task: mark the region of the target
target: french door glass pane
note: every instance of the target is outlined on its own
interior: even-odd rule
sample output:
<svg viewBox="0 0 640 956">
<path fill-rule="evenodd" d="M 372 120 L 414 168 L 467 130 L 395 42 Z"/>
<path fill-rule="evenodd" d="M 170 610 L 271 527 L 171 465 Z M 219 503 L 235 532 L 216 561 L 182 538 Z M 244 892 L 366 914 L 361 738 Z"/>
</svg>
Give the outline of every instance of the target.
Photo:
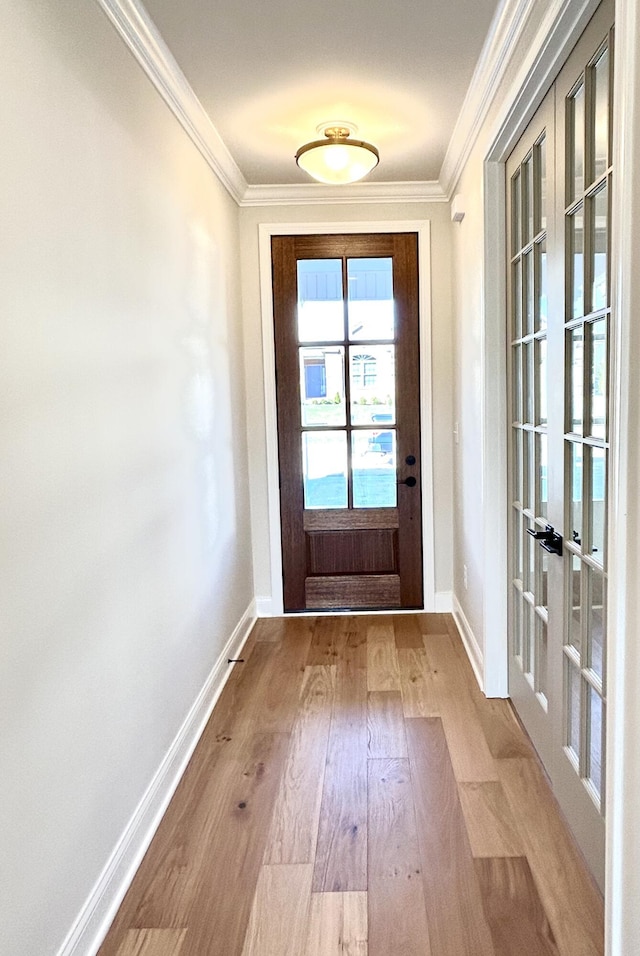
<svg viewBox="0 0 640 956">
<path fill-rule="evenodd" d="M 512 180 L 512 255 L 514 255 L 520 250 L 522 241 L 521 214 L 521 175 L 518 169 Z"/>
<path fill-rule="evenodd" d="M 570 318 L 581 318 L 584 314 L 584 235 L 583 210 L 580 206 L 569 218 L 570 245 L 572 264 L 569 277 L 569 283 L 571 291 L 568 300 L 570 304 Z"/>
<path fill-rule="evenodd" d="M 600 798 L 602 794 L 602 737 L 604 710 L 602 699 L 593 687 L 589 687 L 589 739 L 587 775 Z"/>
<path fill-rule="evenodd" d="M 538 389 L 538 424 L 546 425 L 548 418 L 547 397 L 547 342 L 546 338 L 537 339 L 538 367 L 537 383 Z"/>
<path fill-rule="evenodd" d="M 592 234 L 591 238 L 592 258 L 592 311 L 606 308 L 608 301 L 607 281 L 608 271 L 608 189 L 605 184 L 590 200 L 591 208 L 591 226 Z"/>
<path fill-rule="evenodd" d="M 594 142 L 593 146 L 594 166 L 594 178 L 598 178 L 607 169 L 609 132 L 609 53 L 606 49 L 596 63 L 593 69 L 594 95 Z"/>
<path fill-rule="evenodd" d="M 301 343 L 344 341 L 344 317 L 342 271 L 342 259 L 315 259 L 313 260 L 298 260 L 297 271 L 298 305 L 297 309 L 298 329 L 298 338 Z"/>
<path fill-rule="evenodd" d="M 523 333 L 522 326 L 522 261 L 520 257 L 513 264 L 512 268 L 513 278 L 513 301 L 512 305 L 513 323 L 513 337 L 516 339 L 521 338 Z"/>
<path fill-rule="evenodd" d="M 534 283 L 534 259 L 532 251 L 524 254 L 523 263 L 523 270 L 525 287 L 524 292 L 525 322 L 524 334 L 527 335 L 532 333 L 534 329 L 534 298 L 535 294 Z"/>
<path fill-rule="evenodd" d="M 535 613 L 528 601 L 524 600 L 523 603 L 523 669 L 526 674 L 533 674 L 533 667 L 535 644 Z"/>
<path fill-rule="evenodd" d="M 394 428 L 381 431 L 365 429 L 352 432 L 353 508 L 372 508 L 395 507 L 397 503 L 396 462 L 396 433 Z"/>
<path fill-rule="evenodd" d="M 568 718 L 567 723 L 567 734 L 566 743 L 574 755 L 575 760 L 579 762 L 580 752 L 581 730 L 581 686 L 582 680 L 580 672 L 569 658 L 565 657 L 567 705 Z"/>
<path fill-rule="evenodd" d="M 547 304 L 548 298 L 547 275 L 547 263 L 546 240 L 543 240 L 535 245 L 537 284 L 538 292 L 536 306 L 536 331 L 546 330 L 547 326 Z"/>
<path fill-rule="evenodd" d="M 523 535 L 522 518 L 518 510 L 514 511 L 513 544 L 513 578 L 522 582 L 523 578 L 523 561 L 524 557 L 523 550 Z"/>
<path fill-rule="evenodd" d="M 522 633 L 523 601 L 521 593 L 519 589 L 514 586 L 513 595 L 513 628 L 512 632 L 513 650 L 513 655 L 522 661 Z"/>
<path fill-rule="evenodd" d="M 539 210 L 540 218 L 538 224 L 538 231 L 545 231 L 547 226 L 547 146 L 545 135 L 540 142 L 538 148 L 539 180 Z"/>
<path fill-rule="evenodd" d="M 531 534 L 525 534 L 525 561 L 523 586 L 525 591 L 535 594 L 536 580 L 536 553 L 537 543 Z M 527 523 L 527 529 L 534 531 L 538 530 L 532 521 Z"/>
<path fill-rule="evenodd" d="M 536 626 L 537 630 L 536 637 L 537 652 L 536 669 L 536 690 L 547 697 L 547 671 L 548 663 L 547 640 L 547 624 L 538 616 L 536 616 Z"/>
<path fill-rule="evenodd" d="M 533 154 L 523 163 L 523 213 L 525 229 L 524 241 L 527 243 L 531 241 L 534 235 L 535 203 L 534 175 Z"/>
<path fill-rule="evenodd" d="M 513 428 L 513 441 L 514 445 L 513 452 L 513 496 L 514 500 L 522 504 L 524 496 L 524 490 L 523 483 L 524 479 L 523 458 L 523 433 L 519 428 Z"/>
<path fill-rule="evenodd" d="M 393 338 L 395 333 L 392 262 L 392 258 L 356 258 L 347 260 L 348 306 L 348 322 L 349 340 L 354 341 L 373 341 Z"/>
<path fill-rule="evenodd" d="M 589 656 L 588 665 L 601 681 L 604 679 L 604 655 L 606 620 L 606 588 L 603 574 L 588 568 L 589 582 Z"/>
<path fill-rule="evenodd" d="M 572 148 L 570 156 L 570 201 L 580 196 L 584 189 L 584 152 L 585 130 L 585 105 L 584 86 L 582 82 L 574 93 L 569 102 L 572 132 L 571 140 Z"/>
<path fill-rule="evenodd" d="M 567 584 L 569 616 L 568 643 L 580 653 L 582 642 L 582 605 L 581 601 L 582 593 L 581 581 L 582 573 L 582 561 L 577 555 L 570 555 L 567 560 L 568 576 Z"/>
<path fill-rule="evenodd" d="M 582 541 L 583 519 L 583 509 L 582 505 L 583 497 L 582 489 L 583 483 L 583 450 L 581 444 L 572 442 L 569 446 L 570 452 L 570 467 L 571 511 L 569 518 L 572 541 L 581 546 Z"/>
<path fill-rule="evenodd" d="M 342 346 L 325 346 L 299 348 L 301 411 L 302 427 L 319 426 L 340 426 L 345 424 L 344 350 Z"/>
<path fill-rule="evenodd" d="M 607 424 L 607 319 L 603 318 L 589 325 L 591 340 L 591 351 L 590 408 L 591 427 L 590 432 L 593 437 L 606 439 Z"/>
<path fill-rule="evenodd" d="M 590 541 L 592 556 L 600 563 L 604 564 L 604 553 L 606 514 L 606 449 L 593 447 L 585 450 L 591 453 L 591 479 L 590 526 Z"/>
<path fill-rule="evenodd" d="M 525 483 L 524 487 L 523 504 L 524 508 L 534 513 L 536 509 L 535 492 L 535 433 L 527 430 L 523 432 L 524 448 Z"/>
<path fill-rule="evenodd" d="M 347 441 L 346 431 L 317 431 L 302 433 L 304 497 L 304 505 L 306 509 L 346 508 L 348 503 L 347 480 Z"/>
<path fill-rule="evenodd" d="M 534 424 L 535 404 L 535 395 L 533 370 L 534 346 L 533 342 L 530 341 L 523 344 L 523 380 L 522 385 L 523 389 L 524 405 L 523 411 L 524 417 L 524 422 L 530 424 Z"/>
<path fill-rule="evenodd" d="M 570 331 L 569 351 L 570 373 L 570 418 L 568 430 L 576 434 L 583 434 L 583 406 L 584 384 L 584 338 L 582 326 Z"/>
<path fill-rule="evenodd" d="M 396 423 L 395 395 L 395 345 L 359 345 L 349 347 L 350 390 L 351 406 L 351 425 L 364 425 L 379 422 L 381 426 Z"/>
<path fill-rule="evenodd" d="M 547 480 L 548 472 L 548 463 L 547 459 L 548 451 L 548 439 L 546 435 L 542 434 L 537 434 L 538 452 L 538 480 L 539 484 L 538 491 L 539 496 L 538 501 L 538 515 L 546 518 L 548 513 L 548 484 Z"/>
</svg>

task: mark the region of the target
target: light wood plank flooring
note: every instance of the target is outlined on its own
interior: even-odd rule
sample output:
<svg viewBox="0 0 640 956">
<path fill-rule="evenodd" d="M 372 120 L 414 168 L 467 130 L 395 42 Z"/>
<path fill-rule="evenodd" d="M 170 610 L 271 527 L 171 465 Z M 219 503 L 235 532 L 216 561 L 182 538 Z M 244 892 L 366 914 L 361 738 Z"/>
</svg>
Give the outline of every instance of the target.
<svg viewBox="0 0 640 956">
<path fill-rule="evenodd" d="M 100 951 L 100 956 L 599 956 L 603 953 L 603 904 L 566 829 L 536 757 L 506 701 L 486 700 L 478 689 L 451 616 L 416 614 L 279 619 L 258 622 L 232 673 L 185 774 Z"/>
</svg>

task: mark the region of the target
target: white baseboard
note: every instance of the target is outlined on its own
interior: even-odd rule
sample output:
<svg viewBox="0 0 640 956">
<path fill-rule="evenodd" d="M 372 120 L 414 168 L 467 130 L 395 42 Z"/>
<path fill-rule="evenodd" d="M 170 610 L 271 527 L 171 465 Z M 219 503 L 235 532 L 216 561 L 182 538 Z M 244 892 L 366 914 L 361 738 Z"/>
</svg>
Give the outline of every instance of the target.
<svg viewBox="0 0 640 956">
<path fill-rule="evenodd" d="M 458 628 L 468 657 L 481 690 L 484 692 L 484 659 L 482 651 L 470 625 L 455 594 L 452 594 L 453 612 L 454 619 Z"/>
<path fill-rule="evenodd" d="M 231 671 L 227 660 L 238 656 L 256 619 L 256 602 L 252 601 L 231 635 L 139 804 L 125 829 L 103 871 L 59 951 L 57 956 L 95 956 L 110 926 L 155 833 Z"/>
<path fill-rule="evenodd" d="M 453 610 L 453 594 L 450 590 L 446 592 L 435 592 L 435 613 L 451 613 Z"/>
</svg>

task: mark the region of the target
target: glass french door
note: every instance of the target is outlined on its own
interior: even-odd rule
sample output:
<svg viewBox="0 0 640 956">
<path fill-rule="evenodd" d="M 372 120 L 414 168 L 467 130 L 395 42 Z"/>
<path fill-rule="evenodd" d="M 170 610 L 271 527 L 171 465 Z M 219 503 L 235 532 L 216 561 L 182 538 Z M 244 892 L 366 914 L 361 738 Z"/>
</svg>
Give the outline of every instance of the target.
<svg viewBox="0 0 640 956">
<path fill-rule="evenodd" d="M 510 518 L 510 694 L 548 772 L 560 804 L 599 885 L 604 885 L 604 856 L 606 684 L 606 606 L 607 572 L 606 533 L 609 396 L 610 283 L 609 238 L 610 230 L 613 3 L 601 5 L 508 161 L 509 259 L 511 513 Z"/>
</svg>

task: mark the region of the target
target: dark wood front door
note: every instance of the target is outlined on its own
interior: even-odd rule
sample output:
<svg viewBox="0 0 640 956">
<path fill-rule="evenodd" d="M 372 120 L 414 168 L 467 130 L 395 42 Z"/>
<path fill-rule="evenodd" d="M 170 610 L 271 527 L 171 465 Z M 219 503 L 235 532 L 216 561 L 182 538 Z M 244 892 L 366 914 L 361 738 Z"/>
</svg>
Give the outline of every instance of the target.
<svg viewBox="0 0 640 956">
<path fill-rule="evenodd" d="M 272 251 L 284 593 L 284 611 L 330 608 L 415 608 L 423 605 L 419 390 L 418 244 L 416 233 L 362 235 L 284 236 L 272 238 Z"/>
</svg>

